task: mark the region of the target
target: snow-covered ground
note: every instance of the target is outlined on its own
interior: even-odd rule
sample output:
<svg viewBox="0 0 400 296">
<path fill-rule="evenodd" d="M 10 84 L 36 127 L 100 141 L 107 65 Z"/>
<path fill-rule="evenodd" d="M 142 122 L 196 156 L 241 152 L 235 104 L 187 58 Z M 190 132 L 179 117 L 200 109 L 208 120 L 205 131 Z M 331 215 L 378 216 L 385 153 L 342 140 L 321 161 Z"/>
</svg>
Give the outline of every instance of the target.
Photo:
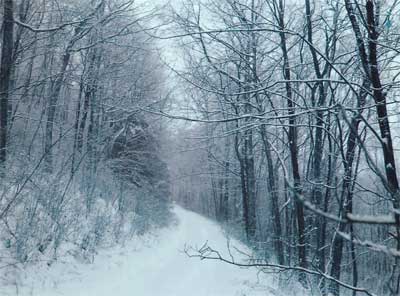
<svg viewBox="0 0 400 296">
<path fill-rule="evenodd" d="M 278 296 L 277 283 L 274 283 L 273 276 L 261 275 L 254 269 L 243 269 L 217 261 L 203 260 L 188 257 L 183 251 L 186 245 L 201 247 L 207 240 L 212 249 L 217 249 L 226 254 L 227 246 L 227 240 L 219 226 L 203 217 L 176 206 L 174 210 L 179 221 L 178 225 L 162 230 L 158 235 L 135 240 L 122 247 L 102 251 L 96 256 L 93 264 L 78 263 L 70 258 L 64 262 L 58 262 L 49 267 L 45 264 L 32 266 L 19 272 L 17 282 L 12 286 L 0 288 L 0 295 L 67 296 L 194 296 L 259 296 Z M 237 242 L 229 243 L 244 250 L 247 249 Z"/>
</svg>

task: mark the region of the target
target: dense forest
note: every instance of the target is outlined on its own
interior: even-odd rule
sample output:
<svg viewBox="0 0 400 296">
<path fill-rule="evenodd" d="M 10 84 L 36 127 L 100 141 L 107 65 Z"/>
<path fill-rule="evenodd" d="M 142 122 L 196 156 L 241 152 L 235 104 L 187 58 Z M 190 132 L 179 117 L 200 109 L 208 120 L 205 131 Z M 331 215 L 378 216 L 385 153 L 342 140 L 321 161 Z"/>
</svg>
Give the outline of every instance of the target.
<svg viewBox="0 0 400 296">
<path fill-rule="evenodd" d="M 295 281 L 310 295 L 400 295 L 400 189 L 398 172 L 400 58 L 400 0 L 188 0 L 153 3 L 130 0 L 1 0 L 0 122 L 0 268 L 45 260 L 50 266 L 68 253 L 90 264 L 101 248 L 123 244 L 131 239 L 176 223 L 173 210 L 176 204 L 214 220 L 231 237 L 251 248 L 252 254 L 244 263 L 222 255 L 206 243 L 202 247 L 191 249 L 191 256 L 278 274 L 280 286 Z"/>
<path fill-rule="evenodd" d="M 121 243 L 136 234 L 143 233 L 170 220 L 170 193 L 167 167 L 161 156 L 160 141 L 163 128 L 162 120 L 139 111 L 143 106 L 162 104 L 159 100 L 162 89 L 162 65 L 155 58 L 151 40 L 144 35 L 139 23 L 149 18 L 152 13 L 137 10 L 133 1 L 41 1 L 33 0 L 11 1 L 2 1 L 2 43 L 0 80 L 1 90 L 1 160 L 0 235 L 3 246 L 1 257 L 2 266 L 19 262 L 34 262 L 44 257 L 56 260 L 72 250 L 81 258 L 90 262 L 99 247 L 114 242 Z"/>
<path fill-rule="evenodd" d="M 176 141 L 184 152 L 175 159 L 175 174 L 185 176 L 174 184 L 174 197 L 189 208 L 214 218 L 227 227 L 231 233 L 249 243 L 257 252 L 253 264 L 273 267 L 290 275 L 297 269 L 299 281 L 313 290 L 312 295 L 364 294 L 364 290 L 382 295 L 399 295 L 399 262 L 400 238 L 399 210 L 400 200 L 398 178 L 398 146 L 399 26 L 399 1 L 355 0 L 331 1 L 238 0 L 206 1 L 185 1 L 185 7 L 175 12 L 173 18 L 181 43 L 185 66 L 178 74 L 187 85 L 186 93 L 193 103 L 183 117 L 193 122 L 187 129 L 191 136 L 179 135 Z"/>
</svg>

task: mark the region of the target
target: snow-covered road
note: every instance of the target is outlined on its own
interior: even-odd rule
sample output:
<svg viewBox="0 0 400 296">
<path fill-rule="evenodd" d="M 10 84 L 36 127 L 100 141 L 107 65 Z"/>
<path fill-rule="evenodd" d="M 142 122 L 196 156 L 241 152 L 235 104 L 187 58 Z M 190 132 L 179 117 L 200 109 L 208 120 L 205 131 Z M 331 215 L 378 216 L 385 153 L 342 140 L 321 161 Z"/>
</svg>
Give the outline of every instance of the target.
<svg viewBox="0 0 400 296">
<path fill-rule="evenodd" d="M 94 264 L 57 264 L 44 272 L 39 270 L 36 276 L 27 274 L 25 283 L 22 287 L 14 288 L 14 292 L 10 291 L 7 295 L 61 296 L 230 296 L 259 295 L 268 296 L 277 295 L 273 288 L 274 284 L 263 275 L 258 281 L 257 270 L 251 269 L 242 269 L 222 263 L 218 261 L 200 260 L 196 258 L 189 258 L 182 252 L 185 245 L 202 246 L 207 240 L 210 246 L 223 252 L 227 250 L 227 241 L 219 226 L 203 217 L 176 206 L 175 212 L 179 220 L 179 225 L 163 230 L 155 239 L 148 240 L 147 244 L 133 242 L 125 247 L 101 252 L 96 258 Z M 234 245 L 245 248 L 236 242 Z"/>
</svg>

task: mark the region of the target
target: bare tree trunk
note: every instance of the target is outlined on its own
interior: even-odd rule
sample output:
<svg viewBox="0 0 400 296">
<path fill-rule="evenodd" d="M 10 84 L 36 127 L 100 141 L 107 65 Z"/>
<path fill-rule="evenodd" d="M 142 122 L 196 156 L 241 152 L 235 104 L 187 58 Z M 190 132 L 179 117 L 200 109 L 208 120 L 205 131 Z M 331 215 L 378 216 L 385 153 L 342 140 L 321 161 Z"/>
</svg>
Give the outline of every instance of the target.
<svg viewBox="0 0 400 296">
<path fill-rule="evenodd" d="M 9 90 L 10 84 L 12 63 L 13 47 L 13 32 L 14 28 L 13 9 L 13 0 L 3 0 L 3 10 L 4 14 L 3 19 L 3 35 L 1 55 L 0 76 L 0 165 L 5 166 L 7 155 L 7 138 L 9 103 Z"/>
<path fill-rule="evenodd" d="M 78 100 L 75 113 L 74 130 L 74 142 L 72 155 L 71 168 L 71 175 L 73 175 L 75 171 L 75 168 L 76 156 L 78 152 L 78 147 L 79 127 L 81 110 L 83 90 L 83 74 L 81 77 L 79 93 L 78 98 Z"/>
<path fill-rule="evenodd" d="M 266 157 L 267 167 L 268 168 L 267 172 L 268 178 L 267 184 L 268 188 L 271 198 L 271 216 L 273 221 L 274 229 L 274 242 L 275 252 L 277 256 L 279 264 L 284 265 L 285 263 L 283 240 L 282 229 L 279 206 L 279 197 L 276 179 L 274 175 L 276 173 L 272 158 L 271 152 L 270 150 L 271 148 L 267 138 L 266 137 L 265 127 L 263 124 L 261 127 L 261 136 L 264 147 L 264 152 Z"/>
<path fill-rule="evenodd" d="M 229 169 L 230 165 L 229 161 L 227 161 L 225 162 L 224 173 L 224 183 L 223 192 L 224 190 L 223 197 L 223 214 L 222 212 L 223 219 L 224 221 L 228 221 L 230 216 L 229 205 Z"/>
<path fill-rule="evenodd" d="M 313 178 L 312 195 L 313 202 L 319 209 L 323 210 L 322 178 L 321 167 L 323 156 L 323 128 L 324 124 L 322 107 L 325 105 L 326 95 L 323 82 L 317 82 L 318 94 L 318 99 L 316 107 L 317 109 L 316 113 L 315 132 L 312 162 L 312 174 Z M 320 67 L 317 54 L 314 47 L 313 36 L 313 31 L 310 0 L 305 0 L 307 31 L 307 37 L 312 58 L 314 69 L 317 79 L 322 79 L 323 77 Z M 316 215 L 315 220 L 316 231 L 315 238 L 317 248 L 316 250 L 318 263 L 317 265 L 321 272 L 325 273 L 325 251 L 324 247 L 325 243 L 324 239 L 325 235 L 323 232 L 324 228 L 322 227 L 317 227 L 324 224 L 324 217 Z M 324 282 L 322 278 L 322 294 L 325 295 Z"/>
<path fill-rule="evenodd" d="M 226 223 L 229 219 L 229 179 L 228 181 L 229 175 L 229 170 L 230 162 L 229 164 L 230 150 L 230 146 L 229 148 L 230 141 L 228 140 L 226 141 L 225 150 L 225 160 L 223 164 L 221 175 L 219 182 L 219 186 L 220 190 L 219 195 L 220 196 L 219 203 L 219 217 L 220 221 Z"/>
<path fill-rule="evenodd" d="M 369 85 L 368 81 L 364 81 L 363 86 L 358 95 L 358 112 L 352 119 L 349 127 L 350 129 L 350 133 L 347 142 L 347 149 L 344 163 L 345 169 L 345 173 L 340 204 L 341 208 L 341 217 L 345 216 L 353 211 L 353 188 L 354 176 L 353 172 L 354 168 L 354 161 L 358 140 L 359 134 L 358 130 L 360 125 L 361 117 L 367 94 L 364 89 L 368 89 Z M 344 240 L 342 236 L 336 234 L 334 238 L 332 250 L 332 262 L 330 274 L 334 278 L 339 280 L 341 275 L 341 265 L 343 254 L 343 250 Z M 336 296 L 340 295 L 340 288 L 337 282 L 331 281 L 329 289 L 332 294 Z M 340 223 L 338 229 L 339 232 L 344 232 L 347 227 L 347 223 Z"/>
<path fill-rule="evenodd" d="M 382 145 L 385 169 L 388 186 L 394 209 L 400 209 L 400 191 L 396 169 L 396 164 L 393 147 L 392 137 L 387 108 L 386 95 L 383 90 L 378 63 L 378 52 L 377 50 L 379 34 L 376 25 L 374 2 L 371 0 L 367 0 L 366 6 L 368 37 L 370 79 L 373 89 L 373 95 L 376 106 L 376 111 L 377 113 Z M 393 275 L 391 287 L 392 292 L 394 295 L 398 295 L 400 291 L 400 285 L 399 258 L 397 257 L 393 266 Z M 395 212 L 396 228 L 397 250 L 400 250 L 400 214 Z"/>
<path fill-rule="evenodd" d="M 249 241 L 250 239 L 249 213 L 248 204 L 249 204 L 248 200 L 249 198 L 247 186 L 248 184 L 246 180 L 246 164 L 243 155 L 244 154 L 243 147 L 241 148 L 239 142 L 239 130 L 238 132 L 239 125 L 237 122 L 237 131 L 235 135 L 235 148 L 236 156 L 239 162 L 240 174 L 241 187 L 242 201 L 242 214 L 246 237 Z"/>
<path fill-rule="evenodd" d="M 255 168 L 254 161 L 253 138 L 253 134 L 252 130 L 247 130 L 245 136 L 245 159 L 246 179 L 248 192 L 248 236 L 252 242 L 254 241 L 256 234 L 256 222 L 257 224 L 256 215 L 256 187 Z"/>
<path fill-rule="evenodd" d="M 289 134 L 288 139 L 289 143 L 292 175 L 296 192 L 293 194 L 301 194 L 301 182 L 298 158 L 298 149 L 297 145 L 298 139 L 296 123 L 296 120 L 294 116 L 295 112 L 295 104 L 293 98 L 293 93 L 290 81 L 291 79 L 290 66 L 286 41 L 286 37 L 284 32 L 285 28 L 284 13 L 284 5 L 282 0 L 279 0 L 279 27 L 282 31 L 280 34 L 281 48 L 283 56 L 283 74 L 286 81 L 285 85 L 286 89 L 287 103 L 289 116 Z M 305 221 L 303 204 L 297 199 L 295 199 L 295 209 L 296 213 L 298 237 L 297 242 L 299 266 L 303 268 L 307 268 L 306 242 L 305 231 Z M 305 275 L 301 272 L 299 279 L 303 285 L 306 285 Z"/>
</svg>

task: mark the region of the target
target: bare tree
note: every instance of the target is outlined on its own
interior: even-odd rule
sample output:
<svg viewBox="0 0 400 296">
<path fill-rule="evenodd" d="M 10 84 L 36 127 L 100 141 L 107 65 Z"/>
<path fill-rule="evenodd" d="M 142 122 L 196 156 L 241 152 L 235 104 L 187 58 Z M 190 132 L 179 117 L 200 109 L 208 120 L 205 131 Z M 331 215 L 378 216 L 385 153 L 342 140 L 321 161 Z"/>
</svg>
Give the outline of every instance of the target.
<svg viewBox="0 0 400 296">
<path fill-rule="evenodd" d="M 7 134 L 8 126 L 9 100 L 9 92 L 11 77 L 14 37 L 14 5 L 13 0 L 3 1 L 3 19 L 2 32 L 3 36 L 2 41 L 1 60 L 0 69 L 0 138 L 0 162 L 3 167 L 6 161 L 7 152 L 8 132 Z"/>
</svg>

